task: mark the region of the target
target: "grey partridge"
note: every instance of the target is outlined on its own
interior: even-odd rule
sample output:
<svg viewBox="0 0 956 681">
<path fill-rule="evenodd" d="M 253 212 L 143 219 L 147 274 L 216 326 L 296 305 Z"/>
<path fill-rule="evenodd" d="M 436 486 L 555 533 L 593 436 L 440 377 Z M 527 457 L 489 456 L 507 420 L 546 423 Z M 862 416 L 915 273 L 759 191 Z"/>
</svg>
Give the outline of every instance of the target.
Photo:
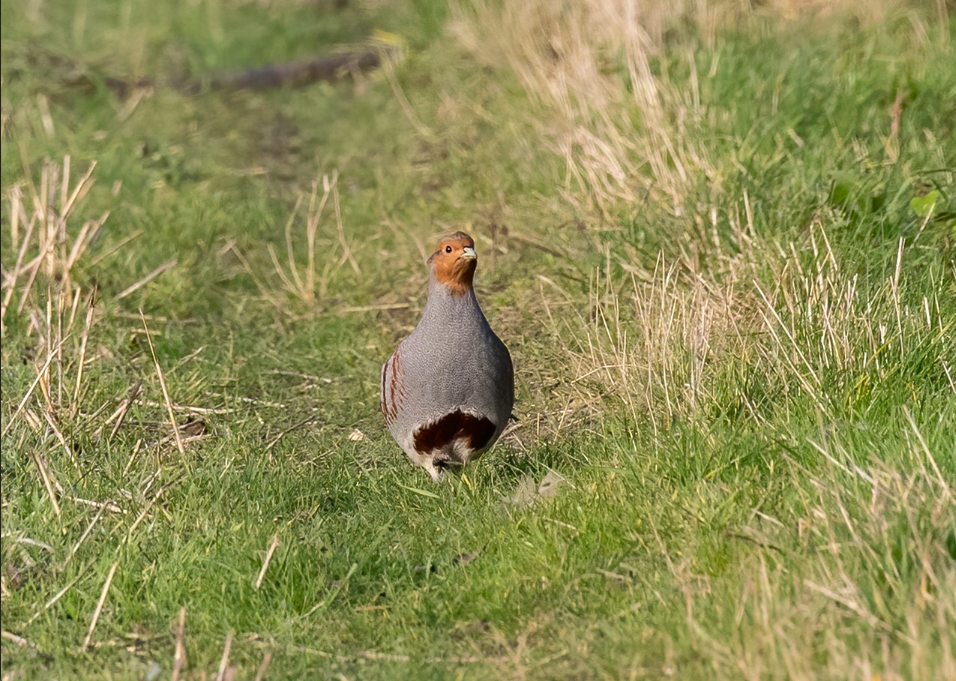
<svg viewBox="0 0 956 681">
<path fill-rule="evenodd" d="M 414 465 L 422 467 L 438 482 L 446 469 L 457 469 L 477 459 L 499 439 L 511 416 L 514 400 L 514 371 L 509 351 L 489 326 L 472 287 L 478 260 L 473 239 L 462 231 L 443 239 L 428 260 L 429 282 L 428 299 L 418 325 L 383 365 L 381 376 L 381 408 L 389 431 Z"/>
</svg>

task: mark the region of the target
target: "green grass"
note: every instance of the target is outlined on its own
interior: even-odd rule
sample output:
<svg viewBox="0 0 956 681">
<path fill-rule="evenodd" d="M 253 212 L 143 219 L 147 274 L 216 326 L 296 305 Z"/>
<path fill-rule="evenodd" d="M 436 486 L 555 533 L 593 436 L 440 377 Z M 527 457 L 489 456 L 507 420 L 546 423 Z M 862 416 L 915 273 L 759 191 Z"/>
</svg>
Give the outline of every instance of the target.
<svg viewBox="0 0 956 681">
<path fill-rule="evenodd" d="M 649 53 L 649 77 L 660 87 L 662 117 L 655 119 L 628 95 L 635 88 L 620 52 L 594 43 L 600 81 L 624 94 L 569 113 L 542 94 L 548 73 L 522 70 L 523 55 L 497 51 L 485 11 L 424 1 L 395 3 L 126 3 L 2 3 L 2 294 L 11 294 L 2 337 L 2 672 L 5 679 L 153 679 L 172 675 L 180 611 L 185 611 L 183 679 L 215 678 L 230 631 L 229 673 L 250 680 L 270 654 L 264 678 L 427 679 L 919 679 L 956 677 L 956 102 L 954 21 L 918 7 L 892 10 L 878 23 L 848 14 L 791 21 L 768 13 L 710 24 L 674 14 Z M 519 423 L 482 462 L 437 486 L 409 464 L 382 427 L 377 405 L 380 363 L 416 322 L 426 296 L 423 257 L 436 234 L 459 227 L 477 236 L 479 298 L 516 361 Z M 376 28 L 402 36 L 405 58 L 391 71 L 295 90 L 183 95 L 161 84 L 356 47 Z M 573 179 L 556 143 L 571 121 L 604 137 L 627 171 L 617 187 Z M 29 217 L 45 209 L 64 234 L 33 281 L 15 266 Z M 285 287 L 269 252 L 291 280 L 285 224 L 297 273 L 306 277 L 309 198 L 323 199 L 323 175 L 330 191 L 316 231 L 314 286 Z M 94 161 L 93 187 L 65 212 L 58 182 L 68 155 L 71 189 Z M 161 82 L 134 106 L 104 86 L 106 76 Z M 109 211 L 101 230 L 65 265 L 82 226 Z M 554 495 L 530 500 L 520 494 L 554 472 L 563 480 Z M 579 145 L 570 160 L 601 178 L 602 166 Z M 83 643 L 113 566 L 113 577 L 88 647 Z M 185 442 L 176 443 L 160 375 Z M 39 254 L 38 222 L 20 264 Z M 259 588 L 255 585 L 273 537 L 279 540 Z M 170 268 L 124 297 L 127 289 L 170 261 Z M 656 167 L 641 153 L 672 144 Z M 552 30 L 569 26 L 559 11 Z"/>
</svg>

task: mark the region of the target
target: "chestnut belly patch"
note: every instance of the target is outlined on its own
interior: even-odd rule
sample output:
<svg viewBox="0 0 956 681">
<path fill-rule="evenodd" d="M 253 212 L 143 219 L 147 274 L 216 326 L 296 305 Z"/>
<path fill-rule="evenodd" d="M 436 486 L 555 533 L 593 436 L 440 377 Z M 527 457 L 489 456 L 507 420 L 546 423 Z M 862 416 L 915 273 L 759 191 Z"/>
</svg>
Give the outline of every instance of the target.
<svg viewBox="0 0 956 681">
<path fill-rule="evenodd" d="M 416 430 L 413 436 L 413 442 L 416 451 L 422 454 L 426 454 L 442 450 L 459 440 L 465 441 L 471 450 L 476 451 L 484 449 L 488 444 L 497 429 L 495 424 L 487 418 L 473 415 L 457 410 L 443 416 L 435 422 L 424 426 Z"/>
</svg>

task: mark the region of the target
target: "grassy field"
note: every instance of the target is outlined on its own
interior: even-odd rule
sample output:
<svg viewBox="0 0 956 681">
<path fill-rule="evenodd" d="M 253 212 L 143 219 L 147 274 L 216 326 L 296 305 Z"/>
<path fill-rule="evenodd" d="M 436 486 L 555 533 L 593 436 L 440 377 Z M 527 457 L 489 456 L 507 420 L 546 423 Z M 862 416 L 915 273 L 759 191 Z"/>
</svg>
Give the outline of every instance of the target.
<svg viewBox="0 0 956 681">
<path fill-rule="evenodd" d="M 2 5 L 2 679 L 774 679 L 874 681 L 956 679 L 956 23 L 944 2 L 652 2 L 515 0 L 323 2 L 4 1 Z M 385 431 L 378 410 L 379 366 L 416 321 L 425 299 L 424 259 L 437 235 L 458 228 L 474 234 L 481 259 L 476 286 L 487 315 L 516 358 L 518 422 L 480 463 L 436 486 L 409 464 Z M 302 88 L 184 93 L 177 84 L 217 74 L 389 44 L 384 68 Z"/>
</svg>

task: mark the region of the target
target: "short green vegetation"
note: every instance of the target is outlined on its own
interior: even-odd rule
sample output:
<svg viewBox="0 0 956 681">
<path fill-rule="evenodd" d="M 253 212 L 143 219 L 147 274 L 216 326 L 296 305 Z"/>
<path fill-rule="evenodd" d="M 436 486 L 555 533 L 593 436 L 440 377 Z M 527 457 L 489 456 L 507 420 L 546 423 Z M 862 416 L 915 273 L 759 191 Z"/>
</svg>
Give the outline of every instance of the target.
<svg viewBox="0 0 956 681">
<path fill-rule="evenodd" d="M 2 8 L 2 679 L 773 679 L 956 679 L 956 23 L 940 2 L 731 3 L 490 1 L 300 2 L 3 1 Z M 519 421 L 482 462 L 437 486 L 409 464 L 384 430 L 378 410 L 379 365 L 415 323 L 425 298 L 424 260 L 437 235 L 459 228 L 476 237 L 480 259 L 477 289 L 487 315 L 516 358 Z M 182 82 L 260 66 L 389 46 L 385 67 L 302 88 L 183 93 Z"/>
</svg>

